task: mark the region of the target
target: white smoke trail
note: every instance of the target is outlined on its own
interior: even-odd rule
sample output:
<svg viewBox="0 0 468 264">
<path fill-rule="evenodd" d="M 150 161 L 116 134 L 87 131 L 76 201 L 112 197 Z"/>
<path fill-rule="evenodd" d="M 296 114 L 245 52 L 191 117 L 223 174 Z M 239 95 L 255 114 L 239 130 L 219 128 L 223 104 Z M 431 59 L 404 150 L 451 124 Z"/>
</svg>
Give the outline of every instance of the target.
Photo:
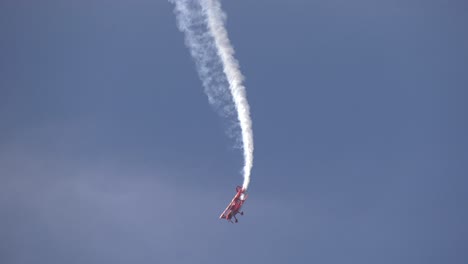
<svg viewBox="0 0 468 264">
<path fill-rule="evenodd" d="M 175 4 L 175 11 L 177 18 L 179 28 L 185 35 L 186 45 L 189 47 L 191 54 L 197 65 L 198 72 L 203 84 L 210 103 L 224 115 L 231 118 L 234 113 L 231 101 L 233 101 L 240 127 L 244 158 L 244 164 L 243 173 L 244 177 L 243 188 L 247 190 L 250 180 L 250 175 L 253 164 L 253 149 L 254 151 L 252 125 L 250 114 L 250 110 L 246 96 L 245 88 L 242 83 L 244 79 L 240 71 L 238 62 L 234 57 L 234 50 L 231 44 L 226 30 L 224 24 L 226 17 L 221 8 L 219 0 L 168 0 Z M 230 92 L 232 99 L 227 97 Z M 227 79 L 227 85 L 224 83 Z"/>
</svg>

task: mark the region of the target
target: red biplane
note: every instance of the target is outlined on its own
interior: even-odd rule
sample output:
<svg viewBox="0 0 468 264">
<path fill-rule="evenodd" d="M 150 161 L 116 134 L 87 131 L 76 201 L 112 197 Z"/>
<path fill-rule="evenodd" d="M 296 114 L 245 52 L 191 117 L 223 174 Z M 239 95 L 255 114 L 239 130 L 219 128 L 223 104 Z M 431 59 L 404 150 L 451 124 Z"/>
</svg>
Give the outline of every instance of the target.
<svg viewBox="0 0 468 264">
<path fill-rule="evenodd" d="M 219 218 L 222 219 L 224 218 L 232 223 L 232 218 L 234 218 L 236 223 L 238 222 L 238 219 L 236 218 L 236 214 L 240 213 L 242 216 L 244 212 L 240 211 L 240 210 L 243 204 L 247 198 L 248 194 L 244 193 L 246 192 L 241 186 L 237 186 L 236 189 L 236 194 L 230 203 L 224 211 L 220 216 Z"/>
</svg>

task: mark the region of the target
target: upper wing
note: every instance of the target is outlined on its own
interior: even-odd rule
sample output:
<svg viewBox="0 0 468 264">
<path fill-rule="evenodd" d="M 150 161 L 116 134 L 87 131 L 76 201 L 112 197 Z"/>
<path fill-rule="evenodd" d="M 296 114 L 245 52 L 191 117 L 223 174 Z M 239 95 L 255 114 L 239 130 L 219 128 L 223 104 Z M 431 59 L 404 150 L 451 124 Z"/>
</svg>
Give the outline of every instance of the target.
<svg viewBox="0 0 468 264">
<path fill-rule="evenodd" d="M 228 212 L 232 206 L 231 207 L 232 203 L 232 201 L 226 208 L 220 216 L 219 218 L 221 219 L 222 218 L 227 218 L 227 214 Z"/>
<path fill-rule="evenodd" d="M 231 210 L 238 195 L 236 194 L 232 200 L 220 216 L 219 218 L 226 218 L 228 211 Z"/>
</svg>

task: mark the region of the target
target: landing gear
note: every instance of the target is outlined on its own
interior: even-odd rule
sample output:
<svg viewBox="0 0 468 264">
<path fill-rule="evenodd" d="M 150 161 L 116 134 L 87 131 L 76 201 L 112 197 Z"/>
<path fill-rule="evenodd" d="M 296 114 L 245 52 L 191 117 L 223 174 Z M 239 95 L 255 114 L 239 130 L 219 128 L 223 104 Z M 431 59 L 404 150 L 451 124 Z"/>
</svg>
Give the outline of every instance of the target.
<svg viewBox="0 0 468 264">
<path fill-rule="evenodd" d="M 242 212 L 239 213 L 243 216 L 244 214 L 243 210 Z"/>
</svg>

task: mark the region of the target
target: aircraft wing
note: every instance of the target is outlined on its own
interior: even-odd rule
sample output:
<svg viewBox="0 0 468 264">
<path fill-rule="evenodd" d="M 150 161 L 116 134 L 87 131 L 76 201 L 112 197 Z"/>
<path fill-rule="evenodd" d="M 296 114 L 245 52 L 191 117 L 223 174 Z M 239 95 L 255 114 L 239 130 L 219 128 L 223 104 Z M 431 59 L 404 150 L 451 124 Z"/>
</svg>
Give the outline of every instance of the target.
<svg viewBox="0 0 468 264">
<path fill-rule="evenodd" d="M 232 207 L 234 203 L 236 198 L 237 198 L 237 193 L 235 196 L 223 212 L 220 216 L 219 218 L 221 219 L 222 218 L 226 218 L 227 215 L 229 210 L 231 210 Z"/>
<path fill-rule="evenodd" d="M 223 218 L 227 218 L 228 211 L 230 210 L 231 206 L 231 205 L 230 203 L 220 216 L 219 218 L 221 219 Z"/>
</svg>

